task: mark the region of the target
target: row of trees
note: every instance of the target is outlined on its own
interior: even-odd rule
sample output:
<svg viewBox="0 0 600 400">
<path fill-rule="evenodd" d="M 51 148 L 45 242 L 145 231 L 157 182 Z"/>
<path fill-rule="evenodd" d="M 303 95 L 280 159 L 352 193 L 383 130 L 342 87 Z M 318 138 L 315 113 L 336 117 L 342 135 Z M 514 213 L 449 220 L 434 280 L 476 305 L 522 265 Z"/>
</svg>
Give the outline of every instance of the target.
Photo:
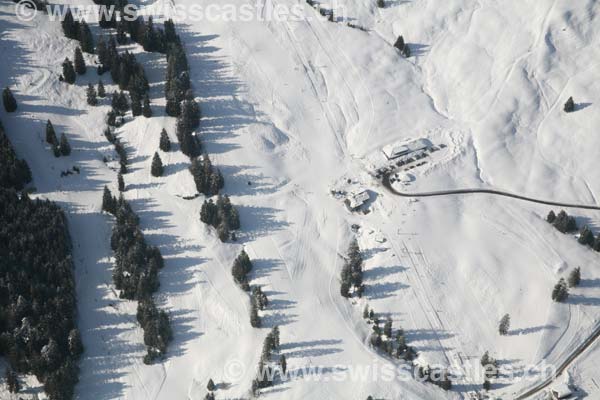
<svg viewBox="0 0 600 400">
<path fill-rule="evenodd" d="M 266 337 L 264 341 L 260 359 L 258 365 L 257 371 L 257 376 L 252 382 L 252 394 L 257 397 L 260 393 L 260 389 L 272 386 L 277 372 L 285 374 L 287 367 L 287 363 L 284 355 L 282 354 L 278 357 L 278 362 L 274 362 L 273 359 L 280 346 L 280 335 L 278 326 L 275 326 Z"/>
<path fill-rule="evenodd" d="M 581 279 L 581 272 L 580 267 L 575 267 L 569 274 L 567 279 L 560 278 L 557 284 L 553 288 L 551 297 L 553 301 L 560 302 L 564 302 L 568 299 L 569 293 L 569 288 L 573 288 L 579 286 Z"/>
<path fill-rule="evenodd" d="M 560 211 L 557 216 L 552 209 L 548 214 L 546 219 L 548 223 L 552 224 L 557 230 L 563 233 L 575 232 L 577 229 L 577 225 L 574 217 L 570 216 L 563 210 Z"/>
<path fill-rule="evenodd" d="M 231 237 L 235 240 L 235 237 L 232 231 L 239 230 L 240 226 L 239 214 L 236 208 L 232 205 L 228 196 L 227 195 L 223 196 L 219 195 L 215 204 L 212 199 L 205 200 L 202 206 L 200 214 L 200 220 L 205 223 L 215 227 L 220 240 L 224 242 Z"/>
<path fill-rule="evenodd" d="M 158 271 L 164 267 L 164 261 L 159 249 L 154 246 L 147 245 L 145 238 L 139 227 L 139 219 L 128 203 L 121 194 L 118 200 L 112 195 L 109 189 L 105 187 L 102 202 L 102 209 L 114 215 L 116 219 L 111 238 L 111 247 L 115 255 L 115 263 L 113 271 L 113 281 L 122 298 L 138 301 L 138 319 L 144 330 L 144 341 L 147 346 L 147 353 L 143 361 L 148 363 L 165 354 L 167 345 L 172 338 L 168 315 L 161 311 L 157 311 L 152 299 L 153 293 L 157 291 L 159 287 Z"/>
<path fill-rule="evenodd" d="M 45 132 L 45 139 L 47 143 L 51 146 L 53 153 L 55 157 L 66 156 L 70 155 L 71 151 L 71 147 L 65 134 L 66 133 L 61 134 L 60 140 L 58 140 L 55 130 L 50 120 L 47 120 Z"/>
<path fill-rule="evenodd" d="M 78 380 L 78 359 L 83 351 L 80 335 L 75 323 L 76 309 L 76 298 L 70 237 L 65 216 L 58 206 L 48 201 L 30 200 L 26 194 L 18 195 L 15 191 L 2 188 L 0 192 L 0 277 L 0 355 L 6 358 L 10 366 L 9 372 L 11 376 L 10 389 L 18 392 L 19 386 L 16 374 L 33 374 L 44 384 L 45 392 L 51 400 L 72 399 L 74 386 Z"/>
<path fill-rule="evenodd" d="M 120 174 L 125 174 L 127 171 L 127 166 L 128 162 L 127 155 L 124 145 L 122 144 L 120 140 L 115 134 L 110 125 L 104 130 L 104 134 L 106 138 L 114 147 L 116 152 L 119 159 L 120 169 Z"/>
<path fill-rule="evenodd" d="M 263 310 L 267 307 L 268 303 L 268 299 L 266 294 L 262 290 L 259 286 L 255 286 L 252 290 L 251 297 L 251 303 L 250 318 L 251 326 L 255 328 L 259 328 L 263 325 L 258 311 Z"/>
<path fill-rule="evenodd" d="M 31 182 L 32 178 L 31 172 L 26 161 L 18 158 L 10 141 L 4 130 L 2 123 L 0 121 L 0 187 L 5 188 L 11 188 L 17 190 L 21 190 L 27 184 Z"/>
<path fill-rule="evenodd" d="M 208 196 L 212 196 L 217 195 L 224 186 L 224 179 L 219 169 L 214 167 L 211 162 L 209 157 L 206 153 L 202 158 L 203 159 L 194 158 L 189 169 L 192 175 L 198 192 Z"/>
<path fill-rule="evenodd" d="M 92 54 L 94 53 L 94 40 L 90 29 L 85 20 L 75 20 L 70 9 L 68 9 L 61 24 L 64 33 L 67 38 L 77 40 L 80 42 L 80 47 L 84 52 Z"/>
<path fill-rule="evenodd" d="M 118 85 L 120 90 L 128 90 L 132 98 L 142 99 L 148 93 L 149 85 L 144 68 L 138 62 L 133 54 L 127 51 L 122 54 L 118 52 L 116 42 L 112 36 L 107 42 L 103 37 L 100 37 L 97 47 L 98 59 L 101 65 L 97 72 L 101 75 L 106 71 L 110 71 L 111 78 Z"/>
<path fill-rule="evenodd" d="M 363 311 L 363 318 L 372 324 L 372 333 L 370 338 L 370 342 L 372 346 L 385 352 L 390 356 L 394 356 L 405 361 L 410 362 L 416 358 L 417 353 L 411 346 L 407 345 L 405 334 L 403 328 L 398 328 L 394 335 L 392 319 L 388 317 L 381 328 L 380 324 L 380 320 L 375 313 L 373 309 L 369 309 L 368 304 Z"/>
<path fill-rule="evenodd" d="M 341 272 L 341 284 L 340 291 L 342 296 L 347 298 L 351 297 L 352 293 L 356 293 L 358 297 L 361 297 L 364 290 L 363 279 L 363 260 L 357 240 L 353 239 L 349 246 L 347 253 L 348 255 Z"/>
</svg>

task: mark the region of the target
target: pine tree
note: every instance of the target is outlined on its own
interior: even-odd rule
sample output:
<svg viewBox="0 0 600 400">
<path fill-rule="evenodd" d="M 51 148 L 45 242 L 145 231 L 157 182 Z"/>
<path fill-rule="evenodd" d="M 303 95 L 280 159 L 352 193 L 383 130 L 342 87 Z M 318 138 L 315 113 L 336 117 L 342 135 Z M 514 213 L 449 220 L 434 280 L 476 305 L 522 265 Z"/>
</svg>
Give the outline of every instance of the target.
<svg viewBox="0 0 600 400">
<path fill-rule="evenodd" d="M 482 385 L 482 387 L 485 391 L 489 391 L 491 388 L 491 384 L 489 380 L 488 379 L 484 379 L 484 381 Z"/>
<path fill-rule="evenodd" d="M 71 153 L 71 148 L 66 136 L 63 132 L 61 135 L 59 147 L 60 147 L 60 151 L 61 155 L 66 156 L 70 155 Z"/>
<path fill-rule="evenodd" d="M 556 302 L 563 302 L 567 300 L 569 293 L 567 284 L 564 278 L 560 278 L 559 282 L 556 284 L 552 292 L 552 300 Z"/>
<path fill-rule="evenodd" d="M 404 50 L 405 46 L 404 38 L 401 34 L 397 39 L 395 43 L 394 42 L 394 47 L 395 47 L 402 52 Z"/>
<path fill-rule="evenodd" d="M 547 222 L 551 224 L 556 220 L 556 216 L 553 210 L 551 210 L 548 214 L 546 220 Z"/>
<path fill-rule="evenodd" d="M 56 134 L 53 126 L 50 120 L 48 120 L 46 126 L 46 142 L 51 145 L 58 144 L 58 142 Z"/>
<path fill-rule="evenodd" d="M 211 391 L 215 391 L 216 390 L 216 386 L 213 381 L 212 378 L 210 378 L 207 384 L 207 390 Z"/>
<path fill-rule="evenodd" d="M 571 287 L 575 287 L 579 286 L 581 280 L 581 276 L 580 267 L 577 267 L 571 271 L 568 277 L 568 286 Z"/>
<path fill-rule="evenodd" d="M 87 101 L 88 105 L 92 106 L 96 106 L 98 104 L 97 95 L 96 91 L 93 85 L 90 83 L 88 86 L 86 94 L 87 96 Z"/>
<path fill-rule="evenodd" d="M 5 378 L 8 389 L 10 393 L 18 393 L 20 390 L 20 384 L 17 375 L 11 367 L 10 366 L 6 368 L 5 374 Z"/>
<path fill-rule="evenodd" d="M 76 73 L 73 66 L 72 62 L 67 58 L 66 58 L 62 65 L 62 68 L 63 72 L 62 77 L 65 82 L 70 84 L 74 84 L 76 80 Z"/>
<path fill-rule="evenodd" d="M 81 75 L 85 74 L 87 69 L 86 66 L 85 60 L 84 58 L 80 47 L 75 48 L 74 61 L 74 68 L 77 74 Z"/>
<path fill-rule="evenodd" d="M 369 309 L 368 304 L 366 305 L 365 306 L 363 310 L 363 317 L 364 319 L 368 319 L 369 317 Z"/>
<path fill-rule="evenodd" d="M 2 95 L 3 99 L 3 102 L 5 110 L 10 113 L 16 111 L 17 109 L 17 103 L 15 98 L 10 89 L 10 88 L 6 87 L 3 91 Z"/>
<path fill-rule="evenodd" d="M 499 324 L 499 328 L 498 328 L 500 335 L 507 335 L 510 328 L 510 318 L 509 314 L 505 314 L 501 319 Z"/>
<path fill-rule="evenodd" d="M 135 94 L 131 93 L 131 108 L 132 114 L 134 117 L 142 114 L 142 105 L 139 96 Z"/>
<path fill-rule="evenodd" d="M 159 148 L 163 151 L 168 153 L 171 149 L 171 143 L 167 133 L 165 129 L 164 128 L 161 132 L 160 137 Z"/>
<path fill-rule="evenodd" d="M 124 192 L 125 190 L 125 184 L 122 173 L 120 171 L 118 174 L 118 189 L 120 192 Z"/>
<path fill-rule="evenodd" d="M 156 177 L 162 176 L 163 172 L 163 165 L 159 155 L 157 151 L 155 153 L 152 160 L 151 170 L 151 174 Z"/>
<path fill-rule="evenodd" d="M 109 189 L 105 186 L 104 188 L 102 202 L 102 210 L 112 214 L 116 214 L 116 200 L 112 195 Z"/>
<path fill-rule="evenodd" d="M 150 104 L 150 102 L 148 94 L 146 94 L 143 100 L 142 113 L 145 118 L 151 118 L 153 114 L 152 115 L 152 110 Z"/>
<path fill-rule="evenodd" d="M 594 244 L 594 236 L 592 232 L 586 224 L 581 230 L 580 233 L 578 240 L 579 243 L 585 245 L 590 245 L 590 246 Z"/>
<path fill-rule="evenodd" d="M 67 8 L 64 18 L 61 23 L 63 31 L 66 37 L 70 39 L 78 39 L 79 33 L 79 22 L 74 20 L 72 13 L 70 8 Z"/>
<path fill-rule="evenodd" d="M 388 317 L 384 325 L 383 330 L 384 336 L 385 334 L 388 339 L 391 339 L 392 335 L 392 321 L 390 317 Z"/>
<path fill-rule="evenodd" d="M 97 93 L 98 97 L 103 98 L 107 97 L 106 96 L 106 93 L 102 80 L 99 80 L 97 88 Z"/>
<path fill-rule="evenodd" d="M 284 354 L 283 353 L 280 357 L 279 363 L 282 373 L 285 374 L 287 370 L 287 363 L 286 358 Z"/>
<path fill-rule="evenodd" d="M 564 106 L 564 110 L 567 114 L 568 113 L 575 111 L 575 104 L 573 98 L 574 97 L 569 97 L 569 99 L 567 101 Z"/>
<path fill-rule="evenodd" d="M 53 143 L 51 147 L 53 152 L 53 155 L 58 158 L 61 154 L 60 149 L 60 145 L 59 147 L 58 141 L 57 143 Z"/>
<path fill-rule="evenodd" d="M 261 326 L 261 320 L 259 315 L 258 314 L 258 309 L 257 305 L 253 302 L 252 301 L 251 307 L 250 322 L 252 327 L 256 328 L 260 328 Z"/>
<path fill-rule="evenodd" d="M 79 25 L 79 36 L 78 38 L 80 42 L 82 51 L 90 54 L 94 54 L 94 46 L 93 35 L 84 19 Z"/>
</svg>

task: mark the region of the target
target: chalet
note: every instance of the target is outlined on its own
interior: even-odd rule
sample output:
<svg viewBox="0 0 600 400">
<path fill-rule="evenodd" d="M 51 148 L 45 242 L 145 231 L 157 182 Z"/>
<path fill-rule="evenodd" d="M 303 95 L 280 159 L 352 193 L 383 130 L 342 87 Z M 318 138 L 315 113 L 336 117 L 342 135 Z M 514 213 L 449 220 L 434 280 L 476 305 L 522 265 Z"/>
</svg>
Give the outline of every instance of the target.
<svg viewBox="0 0 600 400">
<path fill-rule="evenodd" d="M 573 397 L 573 393 L 571 389 L 567 384 L 563 383 L 555 386 L 549 391 L 550 397 L 551 400 L 575 400 L 578 398 L 574 396 Z"/>
<path fill-rule="evenodd" d="M 350 194 L 345 201 L 346 205 L 352 211 L 356 210 L 366 203 L 370 198 L 370 196 L 367 190 L 363 190 Z"/>
<path fill-rule="evenodd" d="M 403 144 L 393 144 L 383 147 L 382 151 L 388 160 L 392 160 L 417 152 L 433 147 L 430 141 L 426 139 L 419 139 L 412 142 Z"/>
</svg>

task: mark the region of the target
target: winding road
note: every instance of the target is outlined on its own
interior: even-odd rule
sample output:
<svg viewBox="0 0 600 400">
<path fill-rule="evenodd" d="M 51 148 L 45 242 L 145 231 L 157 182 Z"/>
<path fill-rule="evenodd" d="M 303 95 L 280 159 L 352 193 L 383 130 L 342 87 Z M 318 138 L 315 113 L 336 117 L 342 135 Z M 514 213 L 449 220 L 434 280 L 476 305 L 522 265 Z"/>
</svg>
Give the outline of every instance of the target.
<svg viewBox="0 0 600 400">
<path fill-rule="evenodd" d="M 474 194 L 488 194 L 513 198 L 525 201 L 541 204 L 567 208 L 575 208 L 595 210 L 600 210 L 600 205 L 590 205 L 571 203 L 559 202 L 550 200 L 538 199 L 520 195 L 504 191 L 492 189 L 478 189 L 472 188 L 445 190 L 428 192 L 420 192 L 414 193 L 400 192 L 393 188 L 390 182 L 389 173 L 383 175 L 382 183 L 384 187 L 394 194 L 399 196 L 413 198 L 446 196 L 451 195 Z"/>
</svg>

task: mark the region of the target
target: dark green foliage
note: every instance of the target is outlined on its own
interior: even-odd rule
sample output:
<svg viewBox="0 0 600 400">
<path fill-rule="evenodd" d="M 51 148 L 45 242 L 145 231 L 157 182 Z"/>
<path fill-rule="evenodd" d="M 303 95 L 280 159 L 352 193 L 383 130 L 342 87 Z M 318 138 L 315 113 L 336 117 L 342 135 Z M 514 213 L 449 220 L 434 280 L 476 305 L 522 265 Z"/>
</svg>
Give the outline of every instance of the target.
<svg viewBox="0 0 600 400">
<path fill-rule="evenodd" d="M 77 358 L 83 353 L 84 349 L 79 330 L 75 328 L 70 331 L 68 337 L 68 349 L 70 354 L 73 358 Z"/>
<path fill-rule="evenodd" d="M 140 99 L 138 95 L 132 93 L 131 98 L 131 106 L 132 116 L 136 117 L 142 114 L 142 104 Z"/>
<path fill-rule="evenodd" d="M 501 319 L 500 321 L 498 330 L 500 335 L 507 335 L 510 328 L 510 318 L 509 314 L 505 314 Z"/>
<path fill-rule="evenodd" d="M 577 225 L 574 217 L 570 216 L 563 210 L 561 210 L 556 217 L 553 223 L 553 226 L 562 233 L 573 232 L 577 230 Z"/>
<path fill-rule="evenodd" d="M 63 133 L 61 135 L 59 147 L 61 155 L 63 156 L 67 156 L 71 154 L 71 147 L 67 139 L 66 135 Z"/>
<path fill-rule="evenodd" d="M 248 255 L 243 249 L 240 254 L 235 260 L 232 267 L 232 275 L 236 283 L 246 290 L 250 289 L 249 288 L 247 275 L 249 274 L 253 267 Z M 258 305 L 256 307 L 258 310 Z"/>
<path fill-rule="evenodd" d="M 116 39 L 117 43 L 121 45 L 127 44 L 128 40 L 127 35 L 128 28 L 127 26 L 127 22 L 125 19 L 121 19 L 121 20 L 117 22 L 117 26 Z"/>
<path fill-rule="evenodd" d="M 394 42 L 394 47 L 395 47 L 402 52 L 403 50 L 404 52 L 405 44 L 402 34 L 397 39 L 395 43 Z"/>
<path fill-rule="evenodd" d="M 142 115 L 146 118 L 151 118 L 153 114 L 152 115 L 152 110 L 150 104 L 149 96 L 146 94 L 144 97 L 143 101 L 142 110 Z"/>
<path fill-rule="evenodd" d="M 592 232 L 586 224 L 581 230 L 580 233 L 578 240 L 579 243 L 584 245 L 588 245 L 592 246 L 593 245 L 595 240 L 594 236 Z"/>
<path fill-rule="evenodd" d="M 484 379 L 484 381 L 482 385 L 482 387 L 485 391 L 489 391 L 491 388 L 491 384 L 489 380 L 488 379 Z"/>
<path fill-rule="evenodd" d="M 10 89 L 10 88 L 6 87 L 3 91 L 2 95 L 4 107 L 7 113 L 8 112 L 15 112 L 17 109 L 17 103 L 15 98 Z"/>
<path fill-rule="evenodd" d="M 106 93 L 102 80 L 99 80 L 97 87 L 97 93 L 98 97 L 103 98 L 107 97 L 106 96 Z"/>
<path fill-rule="evenodd" d="M 82 51 L 87 53 L 94 54 L 94 43 L 93 36 L 86 22 L 82 21 L 79 25 L 79 36 L 78 38 L 80 42 Z"/>
<path fill-rule="evenodd" d="M 377 0 L 377 7 L 380 8 L 385 8 L 385 1 L 383 0 Z"/>
<path fill-rule="evenodd" d="M 18 159 L 10 141 L 6 135 L 2 125 L 0 122 L 0 188 L 10 188 L 20 190 L 28 183 L 32 180 L 31 172 L 27 163 L 23 159 Z"/>
<path fill-rule="evenodd" d="M 569 294 L 568 289 L 567 283 L 564 278 L 560 278 L 559 282 L 554 286 L 552 293 L 552 299 L 556 302 L 563 302 L 567 300 Z"/>
<path fill-rule="evenodd" d="M 87 99 L 87 104 L 91 106 L 96 106 L 98 103 L 97 94 L 95 89 L 91 82 L 88 86 L 86 93 Z"/>
<path fill-rule="evenodd" d="M 58 140 L 53 126 L 50 120 L 48 120 L 46 126 L 46 133 L 45 137 L 48 144 L 58 144 Z"/>
<path fill-rule="evenodd" d="M 547 222 L 552 224 L 556 219 L 556 215 L 552 209 L 548 214 L 546 220 Z"/>
<path fill-rule="evenodd" d="M 163 165 L 159 155 L 157 151 L 155 153 L 152 160 L 151 169 L 151 174 L 156 177 L 162 176 L 162 175 L 164 171 Z"/>
<path fill-rule="evenodd" d="M 117 198 L 113 197 L 109 189 L 105 186 L 103 191 L 102 206 L 102 210 L 114 215 L 116 213 L 117 203 Z"/>
<path fill-rule="evenodd" d="M 577 267 L 571 271 L 568 277 L 568 286 L 571 287 L 575 287 L 579 286 L 581 279 L 581 274 L 580 267 Z"/>
<path fill-rule="evenodd" d="M 259 310 L 264 310 L 268 305 L 268 300 L 267 296 L 262 290 L 260 286 L 255 286 L 252 290 L 252 301 L 255 302 L 258 307 Z"/>
<path fill-rule="evenodd" d="M 168 315 L 162 310 L 158 310 L 150 296 L 139 301 L 137 311 L 137 319 L 144 331 L 144 342 L 147 347 L 147 353 L 144 359 L 144 363 L 149 364 L 155 359 L 166 354 L 168 343 L 172 340 L 173 336 Z"/>
<path fill-rule="evenodd" d="M 123 176 L 119 171 L 118 176 L 118 190 L 121 192 L 125 191 L 125 183 L 123 177 Z"/>
<path fill-rule="evenodd" d="M 200 213 L 200 217 L 201 221 L 210 225 L 218 229 L 222 233 L 224 226 L 228 232 L 239 229 L 240 225 L 239 216 L 237 210 L 230 202 L 228 196 L 219 196 L 216 204 L 211 200 L 204 202 Z M 224 241 L 221 235 L 218 236 Z"/>
<path fill-rule="evenodd" d="M 81 50 L 78 46 L 75 50 L 74 57 L 74 68 L 77 74 L 81 75 L 85 74 L 87 69 L 86 64 Z"/>
<path fill-rule="evenodd" d="M 61 156 L 60 147 L 58 143 L 53 143 L 51 147 L 53 154 L 53 155 L 57 158 Z"/>
<path fill-rule="evenodd" d="M 250 319 L 251 326 L 254 328 L 260 328 L 262 325 L 261 319 L 258 313 L 258 306 L 253 302 L 251 302 Z"/>
<path fill-rule="evenodd" d="M 10 393 L 18 393 L 20 390 L 20 385 L 17 374 L 13 370 L 10 366 L 6 368 L 5 375 L 6 384 L 8 389 Z"/>
<path fill-rule="evenodd" d="M 72 62 L 67 58 L 66 58 L 62 65 L 62 68 L 63 72 L 62 77 L 63 81 L 70 84 L 74 84 L 76 80 L 76 73 L 73 66 Z"/>
<path fill-rule="evenodd" d="M 360 298 L 364 289 L 363 286 L 363 260 L 356 239 L 354 239 L 350 244 L 348 251 L 348 257 L 342 268 L 341 275 L 341 287 L 340 292 L 343 297 L 351 297 L 351 291 L 353 287 Z"/>
<path fill-rule="evenodd" d="M 126 95 L 123 91 L 117 92 L 113 92 L 111 103 L 112 110 L 119 115 L 123 116 L 128 111 L 130 106 Z"/>
<path fill-rule="evenodd" d="M 220 190 L 224 187 L 224 180 L 222 175 L 218 168 L 214 168 L 210 160 L 209 156 L 205 154 L 202 160 L 197 158 L 193 159 L 189 169 L 194 179 L 197 191 L 207 196 L 212 196 L 218 194 Z"/>
<path fill-rule="evenodd" d="M 216 390 L 216 386 L 211 378 L 208 382 L 207 385 L 207 390 L 212 391 Z"/>
<path fill-rule="evenodd" d="M 69 335 L 75 328 L 76 301 L 70 238 L 65 216 L 59 207 L 49 201 L 31 200 L 25 195 L 19 196 L 13 191 L 1 189 L 0 195 L 0 296 L 0 355 L 6 358 L 12 370 L 22 374 L 33 374 L 43 383 L 49 399 L 63 400 L 72 398 L 73 388 L 77 380 L 76 358 L 69 352 Z"/>
<path fill-rule="evenodd" d="M 63 31 L 66 37 L 71 39 L 75 39 L 75 40 L 79 39 L 79 22 L 74 20 L 71 10 L 68 7 L 63 20 L 61 23 Z"/>
<path fill-rule="evenodd" d="M 573 98 L 574 97 L 569 97 L 569 99 L 567 101 L 564 106 L 564 110 L 567 114 L 568 113 L 575 111 L 575 104 Z"/>
<path fill-rule="evenodd" d="M 178 116 L 181 111 L 180 103 L 184 100 L 186 92 L 191 88 L 189 73 L 189 68 L 187 58 L 185 51 L 179 42 L 171 44 L 167 52 L 167 67 L 165 89 L 165 97 L 167 101 L 166 113 L 170 116 Z"/>
<path fill-rule="evenodd" d="M 171 150 L 171 143 L 167 133 L 165 129 L 164 128 L 161 132 L 160 136 L 159 147 L 162 151 L 167 152 Z"/>
</svg>

